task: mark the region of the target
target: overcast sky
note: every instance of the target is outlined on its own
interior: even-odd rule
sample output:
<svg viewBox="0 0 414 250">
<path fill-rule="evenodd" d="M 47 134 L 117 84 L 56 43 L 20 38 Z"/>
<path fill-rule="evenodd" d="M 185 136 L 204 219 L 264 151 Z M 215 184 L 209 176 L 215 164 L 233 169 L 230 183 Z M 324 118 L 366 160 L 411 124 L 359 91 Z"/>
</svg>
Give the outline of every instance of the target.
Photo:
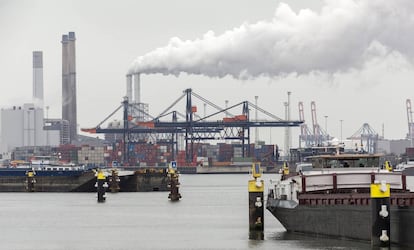
<svg viewBox="0 0 414 250">
<path fill-rule="evenodd" d="M 80 127 L 94 127 L 119 106 L 126 92 L 125 75 L 130 70 L 141 71 L 142 101 L 150 104 L 150 114 L 157 115 L 179 97 L 184 89 L 192 88 L 194 92 L 223 107 L 226 99 L 230 105 L 246 100 L 254 102 L 254 96 L 259 96 L 258 105 L 283 119 L 284 103 L 287 99 L 287 92 L 291 91 L 292 119 L 298 119 L 298 102 L 303 101 L 306 123 L 311 124 L 311 100 L 316 102 L 318 123 L 333 136 L 340 138 L 340 120 L 343 120 L 343 138 L 350 136 L 365 123 L 369 123 L 379 134 L 389 139 L 400 139 L 405 137 L 408 131 L 405 101 L 413 97 L 414 80 L 413 56 L 414 4 L 407 0 L 387 1 L 339 1 L 261 0 L 225 0 L 195 1 L 191 0 L 109 1 L 0 0 L 0 106 L 4 108 L 32 101 L 32 50 L 43 50 L 44 71 L 45 105 L 49 106 L 49 118 L 61 118 L 61 36 L 71 31 L 76 32 L 78 122 Z M 260 139 L 283 146 L 283 128 L 265 129 L 260 131 Z M 292 133 L 295 143 L 300 130 L 294 127 Z M 185 107 L 183 102 L 180 110 L 184 113 Z"/>
</svg>

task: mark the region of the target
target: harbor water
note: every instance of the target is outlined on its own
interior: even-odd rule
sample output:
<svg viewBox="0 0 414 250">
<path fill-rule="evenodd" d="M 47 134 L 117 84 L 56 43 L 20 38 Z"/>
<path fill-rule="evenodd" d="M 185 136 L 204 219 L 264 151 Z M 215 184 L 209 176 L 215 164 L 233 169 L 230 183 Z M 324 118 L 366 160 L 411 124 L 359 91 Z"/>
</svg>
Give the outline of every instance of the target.
<svg viewBox="0 0 414 250">
<path fill-rule="evenodd" d="M 175 202 L 168 201 L 168 192 L 139 192 L 107 194 L 106 203 L 97 203 L 96 193 L 0 193 L 0 221 L 2 229 L 0 235 L 0 249 L 65 249 L 97 249 L 101 250 L 110 249 L 214 249 L 282 249 L 288 250 L 299 249 L 370 249 L 370 242 L 361 242 L 286 233 L 281 224 L 265 209 L 265 223 L 264 240 L 249 240 L 248 223 L 248 201 L 247 182 L 251 177 L 246 174 L 222 175 L 180 175 L 182 200 Z M 264 177 L 266 194 L 269 186 L 269 179 L 275 177 L 267 173 Z"/>
</svg>

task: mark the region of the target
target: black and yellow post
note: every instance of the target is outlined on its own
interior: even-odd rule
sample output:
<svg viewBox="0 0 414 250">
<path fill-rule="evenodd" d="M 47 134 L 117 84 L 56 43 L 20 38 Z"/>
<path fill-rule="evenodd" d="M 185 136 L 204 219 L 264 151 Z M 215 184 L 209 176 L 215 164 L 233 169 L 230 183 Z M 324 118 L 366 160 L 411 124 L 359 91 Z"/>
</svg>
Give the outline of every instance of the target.
<svg viewBox="0 0 414 250">
<path fill-rule="evenodd" d="M 390 172 L 394 171 L 393 170 L 393 168 L 390 162 L 389 161 L 385 161 L 385 166 L 384 166 L 386 170 L 388 170 Z"/>
<path fill-rule="evenodd" d="M 263 239 L 264 237 L 263 233 L 264 229 L 264 181 L 259 178 L 262 176 L 262 171 L 260 167 L 260 163 L 254 163 L 252 167 L 252 175 L 253 179 L 248 181 L 249 203 L 249 229 L 250 235 L 249 233 L 251 239 Z"/>
<path fill-rule="evenodd" d="M 35 176 L 35 172 L 33 171 L 27 171 L 26 174 L 26 190 L 29 192 L 34 192 L 35 190 L 35 185 L 36 181 Z"/>
<path fill-rule="evenodd" d="M 120 179 L 118 174 L 118 170 L 116 169 L 112 169 L 111 172 L 111 177 L 109 179 L 109 188 L 112 194 L 113 193 L 118 192 L 120 190 L 120 186 L 119 185 Z"/>
<path fill-rule="evenodd" d="M 290 172 L 289 166 L 287 162 L 285 161 L 282 168 L 282 180 L 286 179 Z"/>
<path fill-rule="evenodd" d="M 98 170 L 97 174 L 96 172 L 97 180 L 96 186 L 97 188 L 97 201 L 100 202 L 105 202 L 106 199 L 105 194 L 105 188 L 108 186 L 106 182 L 106 177 L 103 171 L 102 170 Z"/>
<path fill-rule="evenodd" d="M 384 182 L 371 184 L 370 190 L 371 202 L 372 215 L 371 216 L 372 229 L 371 240 L 371 245 L 374 247 L 390 247 L 390 191 L 390 185 Z"/>
<path fill-rule="evenodd" d="M 168 198 L 172 201 L 177 201 L 181 198 L 181 194 L 179 192 L 180 183 L 179 182 L 179 174 L 176 168 L 176 163 L 174 162 L 171 163 L 168 169 L 168 176 L 169 180 L 168 187 L 170 188 L 170 192 L 168 196 Z"/>
</svg>

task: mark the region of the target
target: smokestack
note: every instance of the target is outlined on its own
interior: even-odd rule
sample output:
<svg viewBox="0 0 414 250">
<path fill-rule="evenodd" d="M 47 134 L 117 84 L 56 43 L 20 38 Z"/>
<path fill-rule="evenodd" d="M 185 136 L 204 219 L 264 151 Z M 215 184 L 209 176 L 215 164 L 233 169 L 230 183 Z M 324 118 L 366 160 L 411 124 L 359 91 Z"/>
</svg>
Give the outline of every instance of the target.
<svg viewBox="0 0 414 250">
<path fill-rule="evenodd" d="M 129 102 L 132 102 L 132 75 L 128 74 L 127 76 L 126 74 L 126 95 L 128 99 Z"/>
<path fill-rule="evenodd" d="M 69 80 L 68 59 L 68 35 L 62 35 L 62 42 L 61 40 L 62 46 L 62 119 L 64 120 L 68 120 L 68 105 L 70 101 L 69 90 Z"/>
<path fill-rule="evenodd" d="M 140 74 L 134 74 L 134 103 L 141 103 L 140 90 Z"/>
<path fill-rule="evenodd" d="M 34 103 L 38 103 L 40 107 L 43 107 L 43 100 L 44 96 L 43 89 L 43 55 L 42 51 L 33 51 L 33 101 Z"/>
<path fill-rule="evenodd" d="M 71 142 L 77 139 L 77 116 L 76 93 L 76 63 L 75 42 L 76 40 L 74 31 L 68 33 L 70 34 L 62 36 L 62 119 L 69 121 L 69 133 Z"/>
</svg>

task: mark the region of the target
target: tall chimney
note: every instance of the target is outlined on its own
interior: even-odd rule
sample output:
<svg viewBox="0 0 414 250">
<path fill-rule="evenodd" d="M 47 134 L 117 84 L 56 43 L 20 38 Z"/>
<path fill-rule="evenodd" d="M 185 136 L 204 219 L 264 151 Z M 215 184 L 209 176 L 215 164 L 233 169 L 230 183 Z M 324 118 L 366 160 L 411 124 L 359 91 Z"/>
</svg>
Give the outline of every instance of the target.
<svg viewBox="0 0 414 250">
<path fill-rule="evenodd" d="M 62 119 L 69 121 L 69 136 L 71 142 L 77 140 L 77 116 L 76 93 L 76 63 L 75 42 L 76 40 L 74 32 L 69 32 L 69 35 L 62 35 Z"/>
<path fill-rule="evenodd" d="M 140 74 L 134 74 L 134 103 L 141 103 L 140 90 Z"/>
<path fill-rule="evenodd" d="M 64 120 L 68 120 L 68 112 L 69 114 L 68 106 L 70 102 L 69 89 L 69 80 L 68 59 L 68 35 L 62 35 L 62 42 L 61 40 L 62 46 L 62 119 Z"/>
<path fill-rule="evenodd" d="M 132 75 L 128 74 L 127 76 L 126 74 L 126 95 L 128 99 L 129 102 L 132 102 Z"/>
<path fill-rule="evenodd" d="M 38 104 L 41 107 L 43 107 L 43 100 L 44 96 L 43 87 L 43 55 L 42 51 L 33 51 L 33 102 Z"/>
</svg>

